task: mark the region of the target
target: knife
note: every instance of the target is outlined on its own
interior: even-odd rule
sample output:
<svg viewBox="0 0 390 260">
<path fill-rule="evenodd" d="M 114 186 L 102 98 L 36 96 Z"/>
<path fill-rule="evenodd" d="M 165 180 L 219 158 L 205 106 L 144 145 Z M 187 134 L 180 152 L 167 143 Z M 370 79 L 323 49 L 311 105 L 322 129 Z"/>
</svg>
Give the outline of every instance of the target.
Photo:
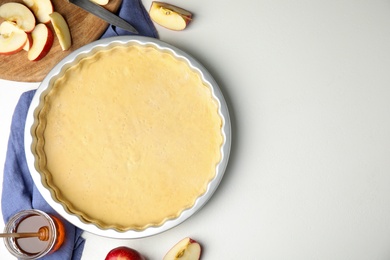
<svg viewBox="0 0 390 260">
<path fill-rule="evenodd" d="M 133 33 L 138 34 L 138 31 L 131 25 L 126 21 L 121 18 L 108 10 L 96 4 L 95 4 L 89 0 L 67 0 L 71 3 L 91 13 L 100 18 L 113 25 L 121 28 L 125 30 Z"/>
</svg>

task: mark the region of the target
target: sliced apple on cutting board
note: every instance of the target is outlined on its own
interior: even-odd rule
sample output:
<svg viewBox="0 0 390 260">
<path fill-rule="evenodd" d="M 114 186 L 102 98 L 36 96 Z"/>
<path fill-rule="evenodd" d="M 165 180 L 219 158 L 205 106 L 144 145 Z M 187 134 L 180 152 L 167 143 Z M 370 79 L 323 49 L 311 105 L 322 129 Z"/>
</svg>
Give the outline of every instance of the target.
<svg viewBox="0 0 390 260">
<path fill-rule="evenodd" d="M 30 33 L 27 33 L 27 41 L 23 48 L 23 50 L 28 51 L 29 51 L 29 50 L 32 46 L 32 37 Z"/>
<path fill-rule="evenodd" d="M 156 23 L 168 29 L 179 31 L 185 29 L 190 21 L 192 20 L 192 13 L 184 9 L 167 3 L 154 1 L 151 5 L 149 12 L 151 19 Z"/>
<path fill-rule="evenodd" d="M 54 11 L 53 6 L 51 0 L 23 0 L 27 7 L 29 7 L 32 11 L 37 19 L 40 23 L 49 23 L 50 21 L 50 17 L 49 15 Z"/>
<path fill-rule="evenodd" d="M 7 21 L 3 21 L 0 25 L 0 54 L 6 55 L 10 55 L 18 52 L 23 49 L 23 48 L 26 44 L 28 40 L 28 37 L 26 32 L 25 32 L 12 22 Z"/>
<path fill-rule="evenodd" d="M 14 2 L 11 2 L 3 4 L 0 7 L 0 17 L 7 21 L 14 23 L 21 29 L 26 32 L 31 32 L 34 28 L 36 24 L 36 21 L 33 13 L 29 8 L 22 4 Z"/>
<path fill-rule="evenodd" d="M 69 27 L 66 21 L 63 16 L 59 13 L 58 12 L 54 12 L 50 14 L 50 17 L 53 27 L 56 35 L 59 41 L 62 50 L 67 50 L 70 48 L 72 40 L 71 39 L 71 35 Z"/>
<path fill-rule="evenodd" d="M 34 29 L 31 34 L 32 35 L 33 43 L 31 47 L 28 52 L 28 59 L 32 61 L 37 61 L 43 59 L 49 51 L 53 43 L 54 38 L 53 34 L 51 30 L 47 25 L 43 23 L 39 23 Z"/>
<path fill-rule="evenodd" d="M 193 239 L 188 237 L 186 237 L 180 241 L 170 249 L 164 257 L 163 260 L 196 260 L 200 259 L 201 251 L 201 247 L 199 243 Z"/>
</svg>

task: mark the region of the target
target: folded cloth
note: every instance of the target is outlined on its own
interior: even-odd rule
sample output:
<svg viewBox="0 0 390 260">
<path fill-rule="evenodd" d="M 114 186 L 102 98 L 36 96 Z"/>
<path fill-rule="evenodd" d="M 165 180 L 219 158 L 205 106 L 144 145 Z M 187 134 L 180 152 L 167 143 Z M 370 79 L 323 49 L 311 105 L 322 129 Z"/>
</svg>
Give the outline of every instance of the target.
<svg viewBox="0 0 390 260">
<path fill-rule="evenodd" d="M 59 250 L 52 254 L 41 258 L 48 260 L 52 259 L 59 260 L 76 260 L 81 259 L 85 241 L 81 236 L 82 231 L 65 220 L 55 212 L 51 206 L 44 199 L 34 184 L 28 168 L 25 155 L 24 138 L 25 121 L 30 104 L 35 93 L 35 89 L 22 94 L 15 109 L 12 120 L 4 169 L 1 209 L 5 223 L 15 214 L 20 211 L 33 208 L 38 209 L 58 217 L 63 221 L 66 231 L 66 238 L 63 244 Z M 157 37 L 157 32 L 147 12 L 142 4 L 141 0 L 123 0 L 122 5 L 119 11 L 119 16 L 131 23 L 138 31 L 140 35 L 152 37 Z M 102 38 L 121 35 L 130 35 L 131 33 L 114 26 L 109 26 L 106 31 L 102 36 Z"/>
<path fill-rule="evenodd" d="M 64 224 L 66 232 L 66 238 L 63 244 L 57 252 L 42 258 L 43 259 L 81 259 L 84 243 L 84 239 L 81 237 L 82 231 L 60 217 L 46 202 L 34 184 L 27 165 L 24 146 L 24 134 L 25 122 L 30 103 L 34 95 L 35 89 L 22 94 L 17 105 L 13 115 L 4 171 L 2 198 L 2 211 L 5 223 L 13 215 L 20 211 L 33 208 L 41 210 L 45 212 L 56 216 L 60 218 Z"/>
<path fill-rule="evenodd" d="M 123 1 L 119 10 L 118 15 L 123 19 L 130 23 L 139 33 L 139 35 L 157 38 L 158 36 L 157 32 L 152 22 L 148 13 L 140 0 L 123 0 Z M 110 25 L 102 36 L 103 38 L 121 35 L 135 35 L 132 33 L 115 26 Z"/>
</svg>

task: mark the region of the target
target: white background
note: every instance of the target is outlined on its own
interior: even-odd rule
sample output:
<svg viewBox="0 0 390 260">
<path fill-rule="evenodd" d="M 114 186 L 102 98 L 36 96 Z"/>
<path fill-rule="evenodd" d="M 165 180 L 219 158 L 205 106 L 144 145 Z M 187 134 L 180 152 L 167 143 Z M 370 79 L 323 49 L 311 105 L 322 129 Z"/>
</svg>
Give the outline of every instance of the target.
<svg viewBox="0 0 390 260">
<path fill-rule="evenodd" d="M 390 20 L 390 0 L 359 1 L 345 0 L 316 1 L 244 0 L 239 1 L 173 0 L 169 1 L 195 13 L 193 21 L 185 31 L 175 32 L 158 27 L 160 39 L 176 46 L 196 57 L 214 76 L 224 93 L 230 109 L 233 127 L 233 144 L 229 165 L 219 189 L 203 209 L 181 225 L 162 234 L 143 239 L 129 240 L 107 239 L 84 233 L 87 240 L 83 259 L 104 259 L 107 252 L 115 246 L 126 245 L 137 249 L 150 259 L 160 259 L 170 247 L 183 237 L 190 236 L 200 241 L 204 248 L 203 259 L 334 259 L 374 260 L 390 259 Z M 21 93 L 38 85 L 0 81 L 0 166 L 4 161 L 12 112 Z M 8 257 L 2 244 L 1 259 L 13 259 Z M 143 0 L 145 7 L 149 9 L 151 1 Z"/>
</svg>

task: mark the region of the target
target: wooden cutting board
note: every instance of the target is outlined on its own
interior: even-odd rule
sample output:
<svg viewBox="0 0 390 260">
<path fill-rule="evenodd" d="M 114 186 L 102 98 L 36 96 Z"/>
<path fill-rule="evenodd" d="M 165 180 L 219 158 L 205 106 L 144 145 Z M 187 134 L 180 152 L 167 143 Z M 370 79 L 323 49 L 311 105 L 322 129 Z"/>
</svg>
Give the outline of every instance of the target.
<svg viewBox="0 0 390 260">
<path fill-rule="evenodd" d="M 105 21 L 64 0 L 51 0 L 55 11 L 61 13 L 66 20 L 70 28 L 72 39 L 72 45 L 70 49 L 66 51 L 63 51 L 60 46 L 52 25 L 48 24 L 52 30 L 54 35 L 54 40 L 52 48 L 46 56 L 39 61 L 29 61 L 27 58 L 27 52 L 23 50 L 15 54 L 7 56 L 5 55 L 0 55 L 0 78 L 3 79 L 15 81 L 30 82 L 40 82 L 57 63 L 74 50 L 91 42 L 98 39 L 106 29 L 108 25 Z M 117 11 L 122 0 L 110 0 L 109 4 L 103 7 L 113 12 Z M 22 0 L 0 0 L 0 5 L 7 2 L 18 2 L 22 3 Z"/>
</svg>

